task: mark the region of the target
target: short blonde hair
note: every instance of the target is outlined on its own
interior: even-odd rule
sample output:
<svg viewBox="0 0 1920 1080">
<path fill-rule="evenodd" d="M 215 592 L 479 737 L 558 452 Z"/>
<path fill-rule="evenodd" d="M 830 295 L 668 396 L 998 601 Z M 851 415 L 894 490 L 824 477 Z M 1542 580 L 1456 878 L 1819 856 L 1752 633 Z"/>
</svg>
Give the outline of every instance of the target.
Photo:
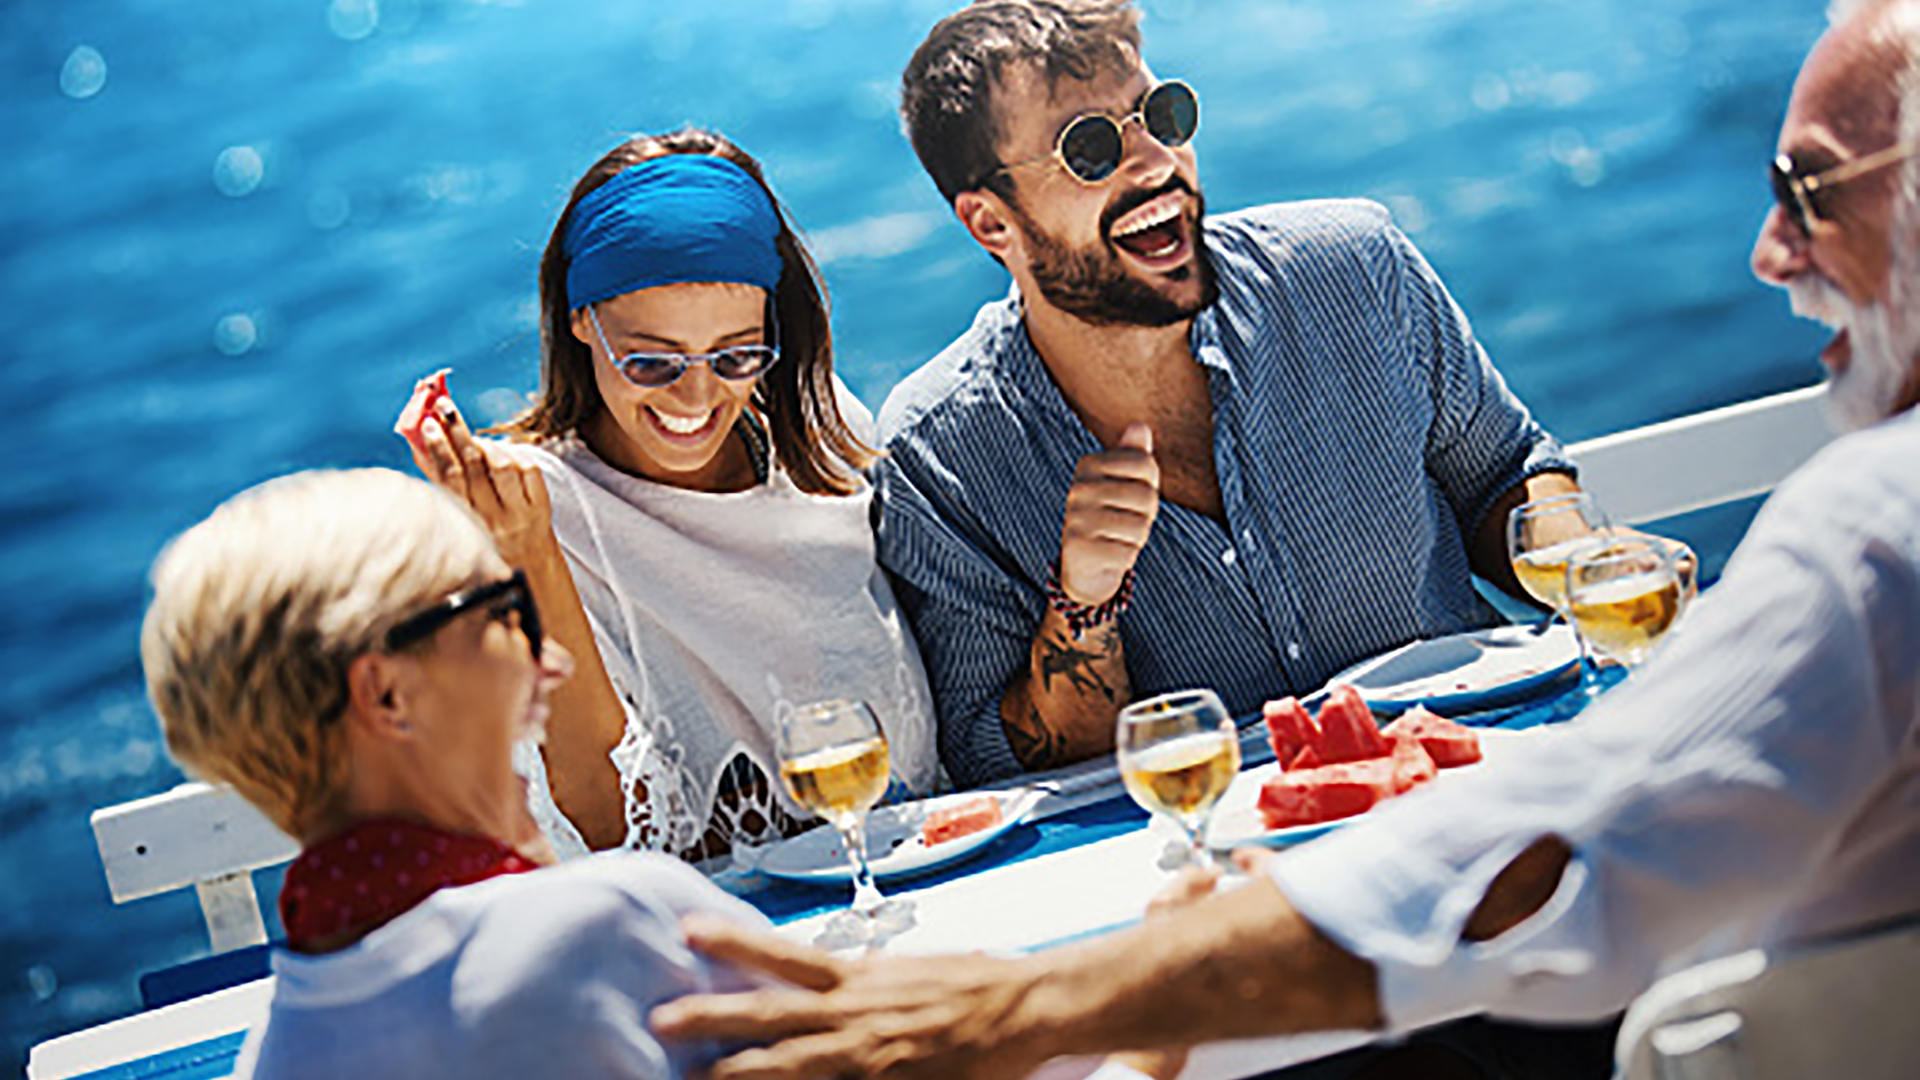
<svg viewBox="0 0 1920 1080">
<path fill-rule="evenodd" d="M 392 625 L 483 575 L 504 576 L 508 568 L 473 512 L 429 484 L 386 469 L 302 472 L 264 483 L 233 498 L 167 546 L 151 571 L 154 595 L 143 624 L 141 650 L 150 699 L 159 715 L 169 751 L 182 767 L 207 780 L 228 783 L 289 834 L 299 839 L 344 790 L 345 738 L 339 715 L 347 701 L 347 669 L 356 657 L 379 647 Z"/>
</svg>

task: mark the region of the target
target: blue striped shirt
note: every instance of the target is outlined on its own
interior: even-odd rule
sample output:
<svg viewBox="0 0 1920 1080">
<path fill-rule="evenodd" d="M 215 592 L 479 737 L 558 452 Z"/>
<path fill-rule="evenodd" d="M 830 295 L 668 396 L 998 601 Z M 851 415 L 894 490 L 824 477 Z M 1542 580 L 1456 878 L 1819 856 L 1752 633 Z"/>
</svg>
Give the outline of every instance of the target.
<svg viewBox="0 0 1920 1080">
<path fill-rule="evenodd" d="M 1192 324 L 1190 349 L 1208 374 L 1214 417 L 1214 453 L 1226 522 L 1165 502 L 1135 569 L 1135 596 L 1119 625 L 1135 695 L 1210 685 L 1238 716 L 1276 695 L 1311 691 L 1346 665 L 1406 642 L 1490 624 L 1496 616 L 1471 586 L 1467 543 L 1491 502 L 1534 472 L 1573 469 L 1562 450 L 1506 388 L 1438 277 L 1377 204 L 1342 200 L 1275 205 L 1208 218 L 1205 232 L 1222 293 Z M 881 412 L 879 553 L 918 636 L 939 714 L 942 759 L 957 785 L 972 786 L 1019 774 L 998 709 L 1009 681 L 1025 668 L 1045 609 L 1044 582 L 1058 552 L 1066 496 L 1079 458 L 1104 448 L 1065 403 L 1027 335 L 1015 296 L 983 307 L 970 331 L 894 389 Z"/>
</svg>

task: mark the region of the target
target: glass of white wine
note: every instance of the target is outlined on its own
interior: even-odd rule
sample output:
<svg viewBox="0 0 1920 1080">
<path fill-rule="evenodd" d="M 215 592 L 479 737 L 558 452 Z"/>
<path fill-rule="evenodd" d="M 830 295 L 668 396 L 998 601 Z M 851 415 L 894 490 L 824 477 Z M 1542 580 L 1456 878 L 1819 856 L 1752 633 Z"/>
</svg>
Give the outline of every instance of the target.
<svg viewBox="0 0 1920 1080">
<path fill-rule="evenodd" d="M 1569 622 L 1566 598 L 1567 565 L 1576 552 L 1602 542 L 1611 531 L 1610 523 L 1594 498 L 1586 492 L 1574 492 L 1531 501 L 1514 508 L 1509 515 L 1507 533 L 1508 552 L 1517 580 L 1529 595 Z M 1582 692 L 1595 694 L 1598 685 L 1583 634 L 1577 624 L 1573 625 L 1582 660 Z"/>
<path fill-rule="evenodd" d="M 1134 800 L 1150 812 L 1172 819 L 1188 839 L 1191 863 L 1211 867 L 1203 832 L 1207 818 L 1238 772 L 1240 761 L 1238 732 L 1228 711 L 1213 690 L 1197 689 L 1167 693 L 1128 705 L 1119 715 L 1116 734 L 1116 753 L 1123 782 Z"/>
<path fill-rule="evenodd" d="M 1621 537 L 1574 553 L 1565 572 L 1568 609 L 1575 625 L 1596 652 L 1630 668 L 1642 662 L 1679 617 L 1687 598 L 1674 546 L 1655 538 Z"/>
<path fill-rule="evenodd" d="M 825 819 L 839 832 L 853 874 L 854 896 L 850 909 L 831 917 L 814 944 L 831 949 L 871 945 L 910 927 L 914 923 L 912 902 L 884 897 L 876 886 L 868 862 L 864 824 L 867 813 L 887 791 L 891 765 L 886 740 L 870 707 L 864 702 L 836 698 L 799 707 L 781 721 L 777 749 L 783 786 L 795 801 Z"/>
</svg>

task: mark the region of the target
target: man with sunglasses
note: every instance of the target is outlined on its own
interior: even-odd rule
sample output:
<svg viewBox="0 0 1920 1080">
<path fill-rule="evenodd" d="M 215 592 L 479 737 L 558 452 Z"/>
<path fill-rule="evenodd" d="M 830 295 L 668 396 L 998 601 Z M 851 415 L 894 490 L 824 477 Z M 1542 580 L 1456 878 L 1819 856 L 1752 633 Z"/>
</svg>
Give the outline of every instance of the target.
<svg viewBox="0 0 1920 1080">
<path fill-rule="evenodd" d="M 898 387 L 882 410 L 880 551 L 918 632 L 942 720 L 942 757 L 957 783 L 972 786 L 1110 751 L 1116 712 L 1132 698 L 1196 684 L 1215 687 L 1238 716 L 1281 694 L 1308 692 L 1354 661 L 1406 643 L 1487 625 L 1497 618 L 1470 582 L 1474 572 L 1514 591 L 1502 533 L 1509 508 L 1527 499 L 1576 490 L 1568 459 L 1501 382 L 1438 278 L 1378 205 L 1353 200 L 1276 205 L 1206 219 L 1192 142 L 1201 110 L 1193 88 L 1148 72 L 1130 0 L 998 0 L 969 7 L 936 25 L 904 73 L 902 114 L 919 157 L 971 236 L 1013 276 L 1014 294 L 982 309 L 971 331 Z"/>
<path fill-rule="evenodd" d="M 702 951 L 777 973 L 801 991 L 687 999 L 654 1012 L 655 1029 L 670 1037 L 783 1038 L 718 1064 L 713 1080 L 848 1076 L 1013 1077 L 1050 1056 L 1320 1030 L 1403 1032 L 1476 1011 L 1544 1021 L 1599 1017 L 1621 1008 L 1664 973 L 1715 954 L 1761 946 L 1780 956 L 1885 929 L 1910 937 L 1920 906 L 1920 169 L 1911 133 L 1920 127 L 1920 0 L 1843 0 L 1799 76 L 1779 139 L 1775 195 L 1752 256 L 1756 275 L 1789 291 L 1795 309 L 1840 331 L 1823 353 L 1833 402 L 1854 431 L 1782 483 L 1681 635 L 1575 723 L 1536 733 L 1497 763 L 1268 860 L 1241 857 L 1254 880 L 1128 933 L 1017 959 L 966 957 L 835 960 L 773 938 L 706 923 L 690 936 Z M 1749 1024 L 1793 1025 L 1766 1040 L 1813 1076 L 1912 1076 L 1920 1048 L 1909 1000 L 1857 981 L 1858 969 L 1771 970 L 1759 1000 L 1654 1033 L 1660 1076 L 1788 1075 L 1794 1065 L 1749 1057 Z"/>
</svg>

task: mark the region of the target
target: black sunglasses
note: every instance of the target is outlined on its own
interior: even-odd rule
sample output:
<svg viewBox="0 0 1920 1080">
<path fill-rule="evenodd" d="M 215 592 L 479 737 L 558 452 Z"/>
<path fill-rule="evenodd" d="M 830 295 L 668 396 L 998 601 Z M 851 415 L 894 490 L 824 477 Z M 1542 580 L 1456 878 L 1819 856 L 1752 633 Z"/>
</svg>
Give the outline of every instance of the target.
<svg viewBox="0 0 1920 1080">
<path fill-rule="evenodd" d="M 1144 95 L 1135 111 L 1117 119 L 1103 113 L 1086 113 L 1075 118 L 1061 132 L 1051 153 L 1013 164 L 999 165 L 986 177 L 1056 159 L 1063 168 L 1083 184 L 1101 184 L 1117 170 L 1125 155 L 1124 126 L 1138 119 L 1146 131 L 1162 145 L 1173 149 L 1184 145 L 1195 135 L 1200 117 L 1196 92 L 1183 81 L 1170 80 L 1157 84 Z"/>
<path fill-rule="evenodd" d="M 1920 143 L 1902 143 L 1816 173 L 1804 174 L 1790 154 L 1782 153 L 1775 157 L 1769 167 L 1773 198 L 1795 227 L 1804 235 L 1811 236 L 1812 222 L 1830 220 L 1830 215 L 1822 204 L 1822 193 L 1871 172 L 1920 153 Z"/>
<path fill-rule="evenodd" d="M 536 604 L 523 571 L 515 570 L 508 579 L 456 593 L 395 625 L 385 637 L 386 651 L 398 651 L 428 638 L 468 610 L 485 607 L 489 620 L 504 621 L 509 614 L 517 615 L 519 628 L 526 638 L 532 657 L 538 661 L 542 652 L 543 634 Z"/>
</svg>

